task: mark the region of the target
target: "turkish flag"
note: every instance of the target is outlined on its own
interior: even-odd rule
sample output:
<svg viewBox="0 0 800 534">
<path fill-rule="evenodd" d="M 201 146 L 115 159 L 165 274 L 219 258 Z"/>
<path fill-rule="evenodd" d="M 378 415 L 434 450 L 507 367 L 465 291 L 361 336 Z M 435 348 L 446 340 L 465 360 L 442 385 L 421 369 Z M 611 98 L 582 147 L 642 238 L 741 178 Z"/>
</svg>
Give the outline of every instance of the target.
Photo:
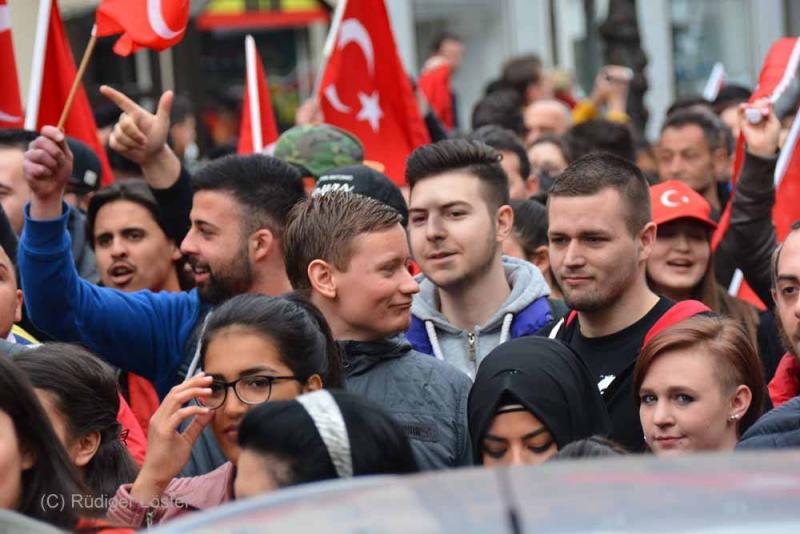
<svg viewBox="0 0 800 534">
<path fill-rule="evenodd" d="M 403 186 L 406 158 L 418 146 L 430 142 L 410 81 L 400 61 L 384 2 L 380 0 L 348 0 L 335 39 L 335 47 L 326 66 L 320 86 L 322 92 L 320 103 L 326 122 L 351 132 L 359 138 L 365 149 L 365 159 L 377 161 L 384 165 L 388 176 L 397 184 Z"/>
<path fill-rule="evenodd" d="M 190 0 L 101 0 L 96 12 L 96 25 L 98 37 L 122 34 L 115 44 L 113 49 L 118 55 L 126 56 L 142 48 L 149 48 L 161 51 L 174 45 L 183 38 L 188 22 Z"/>
<path fill-rule="evenodd" d="M 775 42 L 768 53 L 760 74 L 758 84 L 751 96 L 750 102 L 768 96 L 774 103 L 774 109 L 781 119 L 781 109 L 795 111 L 796 97 L 789 89 L 799 83 L 798 70 L 800 63 L 800 38 L 782 38 Z M 779 156 L 775 174 L 776 200 L 773 210 L 773 221 L 775 225 L 778 240 L 782 241 L 789 231 L 791 224 L 800 218 L 800 148 L 798 141 L 800 130 L 800 121 L 795 120 Z M 728 202 L 712 241 L 712 248 L 716 248 L 730 225 L 732 202 Z M 745 282 L 739 286 L 730 288 L 738 296 L 764 309 L 763 304 Z M 744 138 L 740 133 L 735 157 L 733 177 L 734 186 L 742 167 L 744 154 Z"/>
<path fill-rule="evenodd" d="M 252 36 L 248 35 L 245 40 L 246 60 L 246 82 L 237 154 L 244 154 L 260 153 L 277 141 L 278 133 L 271 104 L 266 76 L 261 59 Z"/>
<path fill-rule="evenodd" d="M 11 31 L 10 15 L 6 0 L 0 0 L 0 77 L 3 81 L 0 85 L 0 128 L 22 128 L 24 120 L 21 102 Z"/>
<path fill-rule="evenodd" d="M 45 125 L 57 125 L 69 93 L 77 74 L 72 52 L 65 34 L 58 8 L 57 1 L 49 2 L 50 13 L 48 26 L 44 29 L 47 33 L 43 59 L 40 63 L 34 58 L 31 76 L 29 99 L 27 106 L 26 128 L 39 130 Z M 81 84 L 78 90 L 64 126 L 65 133 L 89 145 L 101 161 L 102 171 L 101 184 L 105 185 L 113 182 L 113 176 L 104 148 L 100 143 L 94 118 L 85 90 Z M 43 2 L 39 9 L 46 9 L 49 3 Z M 37 63 L 44 67 L 37 71 Z"/>
</svg>

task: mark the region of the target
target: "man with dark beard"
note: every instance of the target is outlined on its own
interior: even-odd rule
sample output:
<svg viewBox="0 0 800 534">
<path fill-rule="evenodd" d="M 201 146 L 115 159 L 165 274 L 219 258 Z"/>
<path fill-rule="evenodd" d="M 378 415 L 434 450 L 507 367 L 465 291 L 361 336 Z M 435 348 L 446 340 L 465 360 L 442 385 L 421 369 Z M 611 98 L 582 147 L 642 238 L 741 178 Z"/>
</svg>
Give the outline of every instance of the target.
<svg viewBox="0 0 800 534">
<path fill-rule="evenodd" d="M 565 341 L 582 357 L 594 374 L 612 420 L 612 438 L 633 452 L 644 449 L 643 435 L 632 388 L 632 371 L 646 336 L 673 306 L 673 302 L 657 295 L 647 286 L 645 266 L 656 239 L 656 226 L 652 221 L 649 186 L 638 167 L 622 158 L 606 153 L 593 153 L 574 161 L 555 181 L 549 193 L 548 207 L 549 225 L 549 252 L 552 271 L 563 293 L 566 304 L 574 311 L 549 332 L 549 336 Z"/>
<path fill-rule="evenodd" d="M 775 409 L 763 416 L 745 433 L 736 449 L 789 448 L 800 447 L 800 355 L 800 282 L 800 221 L 793 223 L 790 231 L 782 245 L 778 247 L 773 256 L 772 269 L 773 287 L 772 291 L 781 337 L 787 351 L 780 363 L 773 378 L 769 384 L 769 393 Z"/>
<path fill-rule="evenodd" d="M 72 156 L 61 131 L 47 126 L 25 154 L 24 170 L 32 195 L 25 212 L 27 226 L 20 241 L 18 261 L 31 319 L 40 328 L 60 341 L 80 342 L 114 365 L 152 380 L 161 398 L 186 374 L 195 351 L 197 329 L 213 305 L 239 293 L 250 292 L 278 295 L 292 290 L 285 272 L 281 243 L 285 219 L 293 205 L 304 198 L 303 186 L 298 174 L 289 164 L 268 156 L 228 157 L 212 162 L 195 175 L 190 229 L 181 246 L 181 251 L 189 257 L 197 288 L 187 293 L 156 293 L 146 290 L 130 293 L 95 286 L 79 279 L 71 259 L 65 224 L 70 208 L 62 202 L 64 188 L 70 176 Z"/>
</svg>

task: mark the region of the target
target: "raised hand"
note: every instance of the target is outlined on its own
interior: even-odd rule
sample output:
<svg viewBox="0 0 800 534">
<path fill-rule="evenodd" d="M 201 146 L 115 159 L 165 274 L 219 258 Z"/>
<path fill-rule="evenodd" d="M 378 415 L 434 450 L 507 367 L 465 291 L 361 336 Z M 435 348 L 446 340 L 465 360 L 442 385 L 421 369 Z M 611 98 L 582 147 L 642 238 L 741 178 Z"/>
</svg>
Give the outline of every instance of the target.
<svg viewBox="0 0 800 534">
<path fill-rule="evenodd" d="M 740 104 L 738 111 L 740 131 L 744 136 L 748 153 L 763 158 L 771 158 L 778 154 L 781 125 L 773 110 L 772 104 L 768 98 L 762 98 L 750 103 Z M 761 111 L 761 120 L 754 123 L 749 120 L 746 111 L 747 107 Z"/>
<path fill-rule="evenodd" d="M 180 175 L 180 161 L 167 144 L 167 138 L 170 126 L 170 114 L 173 98 L 173 91 L 166 91 L 161 97 L 155 114 L 149 112 L 122 93 L 108 86 L 100 86 L 100 92 L 118 106 L 123 111 L 109 138 L 109 148 L 140 165 L 145 179 L 150 186 L 159 189 L 165 189 L 173 185 Z"/>
<path fill-rule="evenodd" d="M 171 480 L 177 476 L 190 459 L 192 447 L 206 425 L 211 421 L 213 414 L 209 408 L 198 405 L 183 406 L 191 400 L 202 397 L 211 393 L 212 377 L 200 374 L 172 388 L 150 420 L 148 435 L 148 448 L 142 468 L 131 489 L 131 496 L 141 502 L 146 504 L 162 495 Z M 182 422 L 189 417 L 195 417 L 181 433 L 178 429 Z"/>
<path fill-rule="evenodd" d="M 109 146 L 114 150 L 130 160 L 142 165 L 166 148 L 168 134 L 170 126 L 170 111 L 173 99 L 173 91 L 166 91 L 161 97 L 155 114 L 149 112 L 121 92 L 105 85 L 100 87 L 100 92 L 120 108 L 122 113 L 109 138 Z"/>
<path fill-rule="evenodd" d="M 62 131 L 53 126 L 44 126 L 39 137 L 30 143 L 28 149 L 24 154 L 23 165 L 23 173 L 31 191 L 31 217 L 36 220 L 42 220 L 58 217 L 61 213 L 61 201 L 64 189 L 71 175 L 73 166 L 73 156 L 66 141 L 66 136 Z"/>
</svg>

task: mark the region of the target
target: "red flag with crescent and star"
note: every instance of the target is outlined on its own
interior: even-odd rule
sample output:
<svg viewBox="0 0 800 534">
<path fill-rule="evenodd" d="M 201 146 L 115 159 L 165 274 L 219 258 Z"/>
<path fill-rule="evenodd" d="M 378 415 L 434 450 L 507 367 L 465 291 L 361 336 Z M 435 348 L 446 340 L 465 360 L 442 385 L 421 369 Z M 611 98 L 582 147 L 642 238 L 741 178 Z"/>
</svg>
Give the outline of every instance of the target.
<svg viewBox="0 0 800 534">
<path fill-rule="evenodd" d="M 22 128 L 24 120 L 22 108 L 12 39 L 10 15 L 6 0 L 0 0 L 0 79 L 4 80 L 0 85 L 0 128 Z"/>
<path fill-rule="evenodd" d="M 39 88 L 33 93 L 29 93 L 26 112 L 27 129 L 41 130 L 44 125 L 56 125 L 67 100 L 70 89 L 77 75 L 77 71 L 68 39 L 61 19 L 57 0 L 51 0 L 40 5 L 40 9 L 50 9 L 47 26 L 44 28 L 46 45 L 42 51 L 44 55 L 40 63 L 34 59 L 29 86 Z M 105 150 L 98 137 L 96 124 L 88 98 L 83 85 L 79 85 L 71 110 L 67 117 L 63 130 L 67 134 L 87 144 L 93 150 L 100 160 L 102 169 L 101 182 L 104 186 L 113 182 L 113 174 Z"/>
<path fill-rule="evenodd" d="M 96 11 L 96 36 L 101 37 L 122 34 L 113 47 L 114 52 L 122 56 L 127 56 L 143 47 L 161 51 L 174 45 L 183 38 L 188 23 L 190 0 L 102 0 Z"/>
<path fill-rule="evenodd" d="M 335 46 L 322 77 L 320 103 L 326 122 L 349 131 L 358 137 L 364 146 L 366 159 L 382 163 L 388 176 L 397 184 L 403 185 L 407 157 L 416 147 L 430 142 L 410 81 L 400 60 L 384 2 L 380 0 L 348 0 L 335 39 Z"/>
<path fill-rule="evenodd" d="M 792 111 L 796 111 L 796 97 L 792 89 L 800 83 L 800 38 L 782 38 L 775 42 L 769 51 L 764 61 L 757 86 L 750 98 L 750 102 L 766 97 L 770 98 L 776 109 L 786 100 Z M 800 121 L 795 120 L 781 151 L 777 164 L 774 179 L 776 191 L 776 198 L 772 216 L 779 242 L 785 238 L 793 222 L 800 219 L 800 143 Z M 735 276 L 729 292 L 762 308 L 765 307 L 739 274 Z M 730 224 L 732 202 L 729 202 L 722 216 L 718 227 L 712 239 L 712 248 L 717 248 Z M 734 164 L 734 185 L 743 165 L 744 139 L 740 133 Z"/>
</svg>

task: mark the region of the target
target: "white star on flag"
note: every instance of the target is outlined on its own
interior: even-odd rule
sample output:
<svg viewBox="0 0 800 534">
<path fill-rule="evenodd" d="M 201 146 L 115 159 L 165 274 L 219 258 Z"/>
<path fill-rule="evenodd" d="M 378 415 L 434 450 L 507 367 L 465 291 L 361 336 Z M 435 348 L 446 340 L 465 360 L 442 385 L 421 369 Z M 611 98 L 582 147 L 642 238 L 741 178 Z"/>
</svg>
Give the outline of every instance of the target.
<svg viewBox="0 0 800 534">
<path fill-rule="evenodd" d="M 361 92 L 357 93 L 361 104 L 361 108 L 355 118 L 358 120 L 368 121 L 374 132 L 378 131 L 380 119 L 383 115 L 379 102 L 379 94 L 376 90 L 372 95 L 367 95 Z"/>
</svg>

